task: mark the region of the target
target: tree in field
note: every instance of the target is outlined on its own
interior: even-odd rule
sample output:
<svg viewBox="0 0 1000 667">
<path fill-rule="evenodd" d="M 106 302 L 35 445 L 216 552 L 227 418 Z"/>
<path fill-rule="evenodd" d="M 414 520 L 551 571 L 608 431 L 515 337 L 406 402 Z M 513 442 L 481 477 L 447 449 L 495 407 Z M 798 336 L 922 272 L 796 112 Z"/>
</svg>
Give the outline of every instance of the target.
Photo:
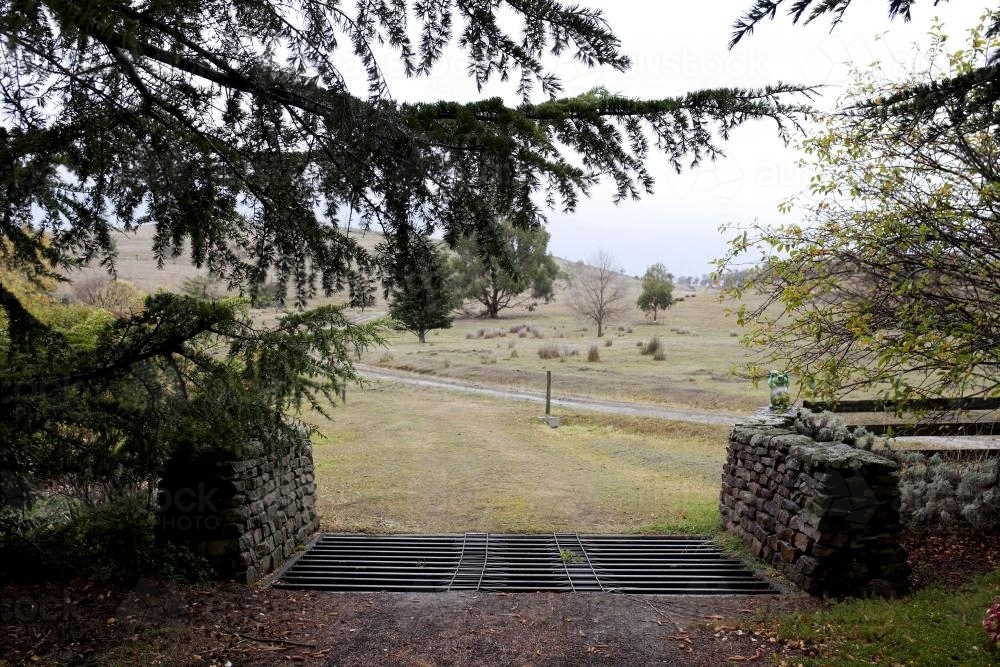
<svg viewBox="0 0 1000 667">
<path fill-rule="evenodd" d="M 425 235 L 414 239 L 411 250 L 405 256 L 395 272 L 389 294 L 389 314 L 403 328 L 416 334 L 421 344 L 426 342 L 426 333 L 433 329 L 450 328 L 453 320 L 452 311 L 460 306 L 460 299 L 457 295 L 450 272 L 446 252 Z"/>
<path fill-rule="evenodd" d="M 754 119 L 771 119 L 782 138 L 801 116 L 799 101 L 810 89 L 782 84 L 764 88 L 698 91 L 673 99 L 641 101 L 599 92 L 561 99 L 561 84 L 541 63 L 550 54 L 570 55 L 583 64 L 625 70 L 631 65 L 600 12 L 551 0 L 468 0 L 458 3 L 367 0 L 347 7 L 330 0 L 200 0 L 196 2 L 29 0 L 0 3 L 0 266 L 37 280 L 91 260 L 115 270 L 114 235 L 148 225 L 154 229 L 153 251 L 159 263 L 188 250 L 195 265 L 255 299 L 270 280 L 301 309 L 312 296 L 342 292 L 355 304 L 369 303 L 379 276 L 405 256 L 416 233 L 438 231 L 450 245 L 473 236 L 482 255 L 496 254 L 500 219 L 523 231 L 540 227 L 544 206 L 572 210 L 603 176 L 614 183 L 616 200 L 639 197 L 654 185 L 645 164 L 655 154 L 677 170 L 716 157 L 732 129 Z M 148 297 L 142 310 L 80 328 L 38 316 L 4 280 L 0 280 L 5 329 L 0 337 L 0 469 L 60 480 L 84 470 L 99 484 L 121 476 L 121 490 L 150 482 L 163 459 L 201 448 L 236 449 L 285 443 L 302 431 L 294 410 L 325 405 L 345 383 L 357 380 L 348 351 L 380 340 L 372 326 L 352 324 L 337 307 L 287 313 L 271 329 L 255 326 L 242 301 L 159 294 Z M 469 75 L 480 85 L 512 78 L 522 102 L 512 107 L 495 97 L 462 104 L 443 99 L 404 104 L 391 99 L 376 53 L 399 59 L 407 76 L 424 76 L 455 43 L 466 52 Z M 346 230 L 380 228 L 387 240 L 380 253 L 370 253 Z M 362 65 L 368 85 L 354 91 L 340 68 Z"/>
<path fill-rule="evenodd" d="M 765 299 L 739 313 L 741 322 L 753 325 L 747 341 L 762 348 L 762 362 L 789 369 L 802 378 L 804 389 L 821 398 L 836 398 L 856 389 L 877 391 L 884 398 L 904 401 L 1000 394 L 1000 319 L 997 314 L 1000 292 L 1000 145 L 984 114 L 971 114 L 964 100 L 956 99 L 940 105 L 930 123 L 914 125 L 902 136 L 892 119 L 857 106 L 859 102 L 976 71 L 1000 48 L 1000 41 L 981 26 L 973 30 L 964 51 L 945 52 L 945 35 L 933 34 L 928 67 L 903 81 L 889 81 L 877 71 L 861 71 L 843 103 L 847 111 L 824 117 L 824 130 L 804 143 L 808 164 L 815 173 L 810 190 L 785 206 L 805 208 L 806 222 L 746 232 L 732 243 L 730 263 L 751 247 L 762 250 L 761 262 L 744 284 L 731 287 L 734 297 L 758 290 Z"/>
<path fill-rule="evenodd" d="M 642 290 L 637 302 L 638 307 L 645 313 L 652 313 L 653 321 L 657 320 L 658 310 L 670 307 L 674 302 L 673 293 L 674 283 L 672 274 L 668 272 L 662 263 L 657 263 L 647 268 L 642 280 Z"/>
<path fill-rule="evenodd" d="M 548 304 L 554 297 L 555 285 L 561 274 L 558 264 L 547 248 L 549 234 L 544 228 L 520 229 L 506 220 L 495 229 L 494 251 L 487 254 L 482 251 L 483 244 L 475 237 L 463 239 L 455 245 L 455 255 L 451 262 L 460 296 L 483 305 L 483 316 L 496 319 L 501 311 L 508 308 L 522 306 L 532 307 L 540 300 Z"/>
<path fill-rule="evenodd" d="M 620 270 L 611 256 L 606 251 L 601 251 L 574 275 L 569 298 L 569 305 L 577 314 L 596 324 L 598 337 L 603 336 L 605 324 L 626 311 L 628 292 Z"/>
</svg>

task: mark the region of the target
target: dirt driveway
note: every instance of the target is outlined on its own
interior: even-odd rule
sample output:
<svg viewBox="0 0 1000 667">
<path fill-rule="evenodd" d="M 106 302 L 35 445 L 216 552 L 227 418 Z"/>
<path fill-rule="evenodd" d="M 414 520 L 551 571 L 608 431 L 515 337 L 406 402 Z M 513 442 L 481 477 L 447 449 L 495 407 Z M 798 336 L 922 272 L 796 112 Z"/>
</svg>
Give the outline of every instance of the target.
<svg viewBox="0 0 1000 667">
<path fill-rule="evenodd" d="M 786 648 L 765 632 L 754 633 L 755 622 L 784 610 L 815 608 L 820 603 L 800 596 L 645 596 L 593 593 L 419 593 L 346 594 L 222 586 L 215 589 L 180 588 L 146 594 L 132 593 L 117 610 L 116 623 L 122 628 L 156 630 L 140 643 L 126 642 L 117 656 L 123 664 L 140 658 L 144 664 L 274 665 L 279 664 L 374 666 L 478 665 L 493 667 L 532 665 L 722 665 L 733 663 L 767 664 L 767 657 Z"/>
</svg>

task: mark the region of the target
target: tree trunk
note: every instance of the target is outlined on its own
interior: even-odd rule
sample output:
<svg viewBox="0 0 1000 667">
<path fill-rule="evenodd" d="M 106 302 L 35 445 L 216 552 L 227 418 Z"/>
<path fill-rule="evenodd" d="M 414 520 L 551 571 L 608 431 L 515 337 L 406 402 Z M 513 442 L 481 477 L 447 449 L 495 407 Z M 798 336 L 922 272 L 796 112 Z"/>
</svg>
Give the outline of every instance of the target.
<svg viewBox="0 0 1000 667">
<path fill-rule="evenodd" d="M 425 330 L 421 330 L 416 332 L 418 336 L 418 341 L 422 344 L 426 343 L 426 332 Z"/>
</svg>

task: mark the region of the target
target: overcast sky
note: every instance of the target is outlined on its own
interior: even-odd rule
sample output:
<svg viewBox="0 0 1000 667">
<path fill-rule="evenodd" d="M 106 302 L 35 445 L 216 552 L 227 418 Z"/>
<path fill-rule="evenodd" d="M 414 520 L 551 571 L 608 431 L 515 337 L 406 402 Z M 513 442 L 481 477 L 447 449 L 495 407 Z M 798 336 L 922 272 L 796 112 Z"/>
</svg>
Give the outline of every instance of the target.
<svg viewBox="0 0 1000 667">
<path fill-rule="evenodd" d="M 927 31 L 935 15 L 943 21 L 946 33 L 960 41 L 987 5 L 977 1 L 956 1 L 934 6 L 930 0 L 917 3 L 912 24 L 887 21 L 887 0 L 855 0 L 842 23 L 831 33 L 827 19 L 805 26 L 792 26 L 785 17 L 762 25 L 731 52 L 726 49 L 733 21 L 752 4 L 752 0 L 712 0 L 700 3 L 665 2 L 661 0 L 580 0 L 581 5 L 602 8 L 624 51 L 634 60 L 629 72 L 590 71 L 570 61 L 552 64 L 563 80 L 567 97 L 603 84 L 611 92 L 647 99 L 677 96 L 696 89 L 729 86 L 759 86 L 779 81 L 827 86 L 817 105 L 832 107 L 846 80 L 851 63 L 862 67 L 877 59 L 904 69 L 914 62 L 914 44 L 927 45 Z M 710 271 L 709 261 L 723 254 L 727 237 L 717 231 L 721 224 L 793 221 L 777 212 L 777 204 L 805 186 L 809 178 L 795 167 L 796 151 L 781 144 L 770 121 L 759 121 L 740 128 L 726 148 L 727 158 L 677 176 L 655 157 L 650 165 L 657 182 L 654 196 L 614 206 L 610 188 L 598 190 L 571 215 L 550 212 L 550 251 L 569 260 L 586 260 L 601 249 L 611 254 L 628 274 L 641 275 L 650 264 L 662 262 L 677 275 L 700 275 Z M 431 79 L 409 80 L 392 76 L 391 94 L 401 100 L 469 100 L 498 94 L 517 104 L 512 85 L 478 93 L 465 75 L 465 63 L 458 54 L 442 63 Z"/>
</svg>

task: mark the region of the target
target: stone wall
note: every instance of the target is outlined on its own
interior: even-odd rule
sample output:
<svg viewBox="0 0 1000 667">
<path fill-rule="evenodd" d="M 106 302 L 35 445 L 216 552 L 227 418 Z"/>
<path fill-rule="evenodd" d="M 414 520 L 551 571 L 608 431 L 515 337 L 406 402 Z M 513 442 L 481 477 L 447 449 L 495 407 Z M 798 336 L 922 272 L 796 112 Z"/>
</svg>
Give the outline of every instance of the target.
<svg viewBox="0 0 1000 667">
<path fill-rule="evenodd" d="M 900 521 L 897 464 L 890 459 L 840 443 L 820 443 L 791 430 L 792 417 L 753 419 L 735 426 L 731 432 L 719 506 L 724 529 L 741 538 L 754 555 L 774 566 L 791 581 L 811 594 L 836 596 L 899 595 L 907 590 L 909 570 L 900 540 L 903 527 Z"/>
<path fill-rule="evenodd" d="M 156 530 L 158 539 L 187 546 L 196 553 L 206 557 L 220 578 L 252 583 L 277 568 L 318 530 L 319 524 L 315 509 L 315 483 L 311 445 L 306 441 L 270 455 L 236 461 L 200 460 L 171 461 L 160 483 Z"/>
</svg>

